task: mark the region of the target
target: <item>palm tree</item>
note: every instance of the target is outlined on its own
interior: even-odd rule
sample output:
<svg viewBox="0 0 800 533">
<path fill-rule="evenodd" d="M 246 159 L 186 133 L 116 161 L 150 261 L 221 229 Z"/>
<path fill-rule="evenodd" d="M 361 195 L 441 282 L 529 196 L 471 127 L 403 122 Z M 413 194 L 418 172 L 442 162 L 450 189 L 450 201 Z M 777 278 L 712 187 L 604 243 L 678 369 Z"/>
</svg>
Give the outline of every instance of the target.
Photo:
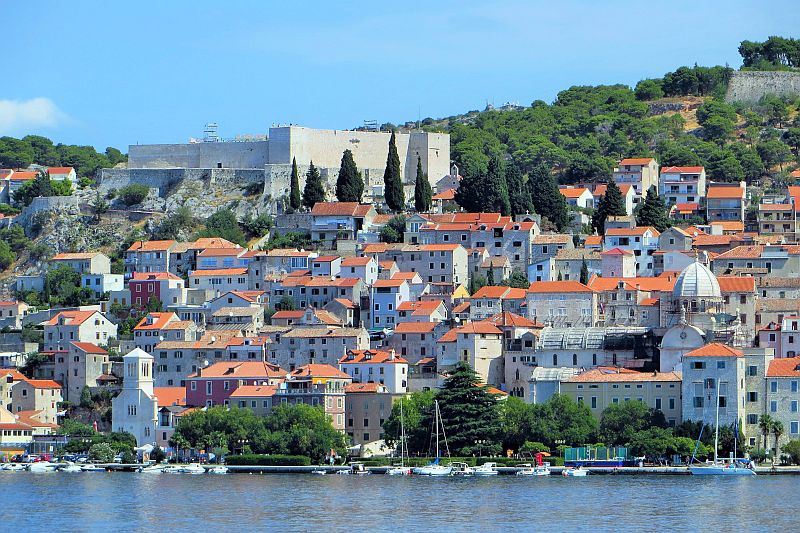
<svg viewBox="0 0 800 533">
<path fill-rule="evenodd" d="M 771 431 L 772 427 L 772 419 L 770 415 L 766 414 L 761 415 L 759 422 L 759 428 L 764 438 L 763 444 L 763 448 L 767 453 L 767 439 L 768 435 Z"/>
<path fill-rule="evenodd" d="M 778 420 L 773 420 L 771 426 L 771 431 L 774 436 L 775 449 L 775 458 L 778 454 L 778 443 L 780 438 L 784 432 L 784 425 Z"/>
</svg>

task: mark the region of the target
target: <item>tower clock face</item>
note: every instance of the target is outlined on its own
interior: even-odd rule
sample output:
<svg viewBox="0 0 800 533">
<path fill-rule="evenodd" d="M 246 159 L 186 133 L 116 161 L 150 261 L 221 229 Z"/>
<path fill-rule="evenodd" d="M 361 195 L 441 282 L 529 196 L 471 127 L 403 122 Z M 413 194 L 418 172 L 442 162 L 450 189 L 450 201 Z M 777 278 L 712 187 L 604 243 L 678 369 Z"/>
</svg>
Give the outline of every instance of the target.
<svg viewBox="0 0 800 533">
<path fill-rule="evenodd" d="M 680 338 L 685 340 L 687 337 L 687 336 L 686 332 L 681 332 L 680 334 Z"/>
</svg>

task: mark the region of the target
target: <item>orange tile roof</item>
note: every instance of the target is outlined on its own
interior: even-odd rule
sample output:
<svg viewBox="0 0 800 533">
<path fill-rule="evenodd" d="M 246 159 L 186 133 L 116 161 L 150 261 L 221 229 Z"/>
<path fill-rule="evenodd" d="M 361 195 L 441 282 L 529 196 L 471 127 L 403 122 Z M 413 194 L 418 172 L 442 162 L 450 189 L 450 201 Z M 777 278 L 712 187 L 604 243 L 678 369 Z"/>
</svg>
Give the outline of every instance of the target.
<svg viewBox="0 0 800 533">
<path fill-rule="evenodd" d="M 796 170 L 795 170 L 790 173 L 790 176 L 794 178 L 800 178 L 800 169 Z"/>
<path fill-rule="evenodd" d="M 660 300 L 658 299 L 660 298 L 646 298 L 640 301 L 639 303 L 640 305 L 645 306 L 653 306 L 658 304 Z"/>
<path fill-rule="evenodd" d="M 137 251 L 166 251 L 177 243 L 175 240 L 155 240 L 153 241 L 136 241 L 131 244 L 132 245 L 126 250 L 130 252 Z"/>
<path fill-rule="evenodd" d="M 618 248 L 615 248 L 611 249 L 601 253 L 601 255 L 606 255 L 610 256 L 615 255 L 630 256 L 634 255 L 632 251 L 625 250 Z"/>
<path fill-rule="evenodd" d="M 410 283 L 418 277 L 422 278 L 421 277 L 418 272 L 406 272 L 398 271 L 392 275 L 391 279 L 396 280 L 404 280 Z"/>
<path fill-rule="evenodd" d="M 354 303 L 352 301 L 342 298 L 335 298 L 334 301 L 345 307 L 350 309 L 354 309 L 356 307 Z"/>
<path fill-rule="evenodd" d="M 731 235 L 713 235 L 701 234 L 693 237 L 693 244 L 696 246 L 709 246 L 730 245 L 731 242 L 735 240 L 735 237 Z"/>
<path fill-rule="evenodd" d="M 87 353 L 94 354 L 107 354 L 108 352 L 104 349 L 92 343 L 86 342 L 71 342 L 72 345 L 81 350 Z"/>
<path fill-rule="evenodd" d="M 235 256 L 237 257 L 243 254 L 247 250 L 243 248 L 205 248 L 196 255 L 199 257 L 224 257 Z"/>
<path fill-rule="evenodd" d="M 15 171 L 10 178 L 13 181 L 26 181 L 35 179 L 37 176 L 37 172 L 21 171 Z"/>
<path fill-rule="evenodd" d="M 560 193 L 567 198 L 572 199 L 576 199 L 590 191 L 585 187 L 561 187 L 559 190 Z"/>
<path fill-rule="evenodd" d="M 392 351 L 370 350 L 351 350 L 344 356 L 339 359 L 339 364 L 361 364 L 365 363 L 374 364 L 406 364 L 409 362 L 398 354 L 394 354 L 394 359 L 392 359 Z"/>
<path fill-rule="evenodd" d="M 471 304 L 469 301 L 465 301 L 453 307 L 453 313 L 461 313 L 468 312 L 470 308 Z"/>
<path fill-rule="evenodd" d="M 720 186 L 715 187 L 709 187 L 707 191 L 707 198 L 720 199 L 743 199 L 745 195 L 745 191 L 742 187 Z"/>
<path fill-rule="evenodd" d="M 162 407 L 175 405 L 184 406 L 186 405 L 186 391 L 185 387 L 153 387 L 154 394 L 158 400 L 158 405 Z"/>
<path fill-rule="evenodd" d="M 592 193 L 594 197 L 605 196 L 607 189 L 607 184 L 598 184 Z M 623 196 L 627 196 L 631 189 L 632 189 L 632 185 L 628 184 L 620 184 L 618 186 Z"/>
<path fill-rule="evenodd" d="M 317 202 L 312 209 L 311 214 L 314 216 L 364 216 L 369 210 L 371 204 L 360 204 L 357 202 Z"/>
<path fill-rule="evenodd" d="M 453 251 L 462 246 L 459 244 L 428 244 L 420 246 L 420 249 L 426 251 Z"/>
<path fill-rule="evenodd" d="M 662 168 L 660 172 L 662 174 L 672 174 L 676 173 L 689 174 L 701 174 L 704 170 L 704 166 L 672 166 Z"/>
<path fill-rule="evenodd" d="M 772 360 L 769 365 L 767 371 L 767 377 L 800 377 L 800 356 L 796 357 L 786 358 L 777 358 Z"/>
<path fill-rule="evenodd" d="M 351 257 L 343 259 L 341 265 L 343 267 L 347 267 L 364 266 L 368 265 L 371 261 L 375 260 L 371 257 L 364 256 L 366 257 Z"/>
<path fill-rule="evenodd" d="M 151 312 L 140 320 L 138 324 L 134 327 L 134 331 L 141 330 L 157 330 L 162 329 L 169 322 L 173 320 L 177 320 L 178 316 L 172 312 Z"/>
<path fill-rule="evenodd" d="M 608 382 L 625 382 L 629 381 L 634 382 L 681 382 L 681 376 L 674 372 L 641 372 L 628 369 L 612 367 L 600 367 L 588 370 L 565 380 L 565 382 L 572 383 L 580 383 L 595 382 L 599 383 Z"/>
<path fill-rule="evenodd" d="M 354 383 L 350 384 L 345 387 L 345 393 L 377 393 L 385 388 L 385 385 L 373 382 L 368 383 Z"/>
<path fill-rule="evenodd" d="M 233 243 L 223 238 L 217 237 L 203 237 L 198 239 L 191 243 L 187 243 L 190 245 L 190 249 L 221 248 L 241 248 L 238 244 Z"/>
<path fill-rule="evenodd" d="M 433 322 L 401 322 L 396 324 L 394 331 L 394 334 L 423 334 L 432 333 L 439 323 Z"/>
<path fill-rule="evenodd" d="M 248 270 L 247 268 L 229 268 L 225 269 L 221 269 L 195 270 L 190 272 L 190 276 L 198 276 L 202 277 L 211 276 L 224 276 L 229 275 L 234 276 L 247 274 Z"/>
<path fill-rule="evenodd" d="M 625 158 L 620 161 L 619 165 L 631 165 L 636 166 L 647 165 L 655 159 L 651 158 Z"/>
<path fill-rule="evenodd" d="M 214 378 L 227 377 L 236 378 L 257 378 L 282 377 L 286 375 L 285 371 L 276 365 L 266 362 L 261 361 L 253 362 L 242 362 L 229 361 L 225 362 L 218 362 L 202 369 L 200 376 L 193 374 L 189 377 Z"/>
<path fill-rule="evenodd" d="M 724 252 L 715 258 L 715 260 L 732 259 L 741 259 L 756 258 L 760 257 L 764 249 L 763 245 L 748 245 L 744 246 L 738 246 L 730 250 Z"/>
<path fill-rule="evenodd" d="M 482 321 L 487 322 L 499 327 L 507 327 L 530 328 L 539 327 L 540 325 L 532 321 L 527 318 L 517 314 L 506 311 L 494 315 Z"/>
<path fill-rule="evenodd" d="M 23 424 L 35 428 L 47 428 L 56 429 L 60 426 L 56 424 L 52 424 L 44 422 L 35 417 L 41 416 L 43 412 L 42 410 L 24 410 L 22 411 L 17 411 L 13 413 L 16 417 L 19 424 Z"/>
<path fill-rule="evenodd" d="M 653 227 L 649 226 L 639 226 L 632 228 L 610 228 L 605 231 L 605 236 L 623 236 L 642 235 L 649 230 L 655 238 L 656 237 L 660 236 L 660 232 Z"/>
<path fill-rule="evenodd" d="M 494 299 L 525 299 L 527 292 L 525 289 L 517 288 L 513 288 L 505 286 L 483 286 L 476 293 L 472 295 L 473 299 L 485 298 Z"/>
<path fill-rule="evenodd" d="M 602 243 L 602 236 L 596 235 L 590 235 L 592 236 L 587 236 L 584 242 L 584 246 L 600 246 Z"/>
<path fill-rule="evenodd" d="M 708 224 L 711 226 L 719 226 L 725 231 L 735 231 L 740 232 L 744 230 L 744 223 L 740 221 L 713 221 Z"/>
<path fill-rule="evenodd" d="M 47 170 L 49 174 L 67 174 L 74 170 L 73 167 L 49 167 Z"/>
<path fill-rule="evenodd" d="M 173 280 L 182 280 L 182 278 L 176 275 L 169 272 L 134 272 L 131 281 L 150 281 Z"/>
<path fill-rule="evenodd" d="M 455 198 L 456 190 L 452 188 L 444 191 L 440 192 L 433 196 L 432 195 L 432 200 L 452 201 Z"/>
<path fill-rule="evenodd" d="M 239 398 L 270 397 L 276 394 L 277 390 L 277 386 L 261 385 L 243 385 L 238 387 L 228 396 L 231 398 Z"/>
<path fill-rule="evenodd" d="M 453 328 L 442 336 L 437 342 L 456 342 L 458 334 L 483 334 L 502 335 L 502 331 L 489 322 L 480 321 L 482 322 L 471 322 L 459 327 Z"/>
<path fill-rule="evenodd" d="M 792 211 L 792 205 L 788 204 L 759 204 L 758 209 L 763 212 Z"/>
<path fill-rule="evenodd" d="M 56 261 L 65 260 L 63 261 L 76 260 L 82 260 L 91 259 L 101 254 L 98 252 L 88 252 L 84 253 L 61 253 L 57 254 L 50 259 Z"/>
<path fill-rule="evenodd" d="M 741 351 L 726 345 L 718 343 L 711 343 L 699 348 L 691 351 L 685 354 L 684 357 L 743 357 L 743 352 Z"/>
<path fill-rule="evenodd" d="M 271 318 L 274 320 L 277 319 L 301 319 L 304 315 L 304 310 L 282 310 L 274 313 Z"/>
<path fill-rule="evenodd" d="M 58 382 L 53 380 L 40 379 L 42 380 L 27 379 L 29 380 L 25 380 L 35 388 L 40 389 L 61 389 L 62 385 Z"/>
<path fill-rule="evenodd" d="M 672 292 L 676 281 L 677 275 L 668 275 L 670 276 L 648 277 L 622 278 L 618 277 L 611 278 L 595 277 L 589 280 L 589 286 L 594 290 L 600 292 L 605 292 L 617 290 L 619 283 L 623 281 L 625 290 L 639 290 L 647 292 L 657 291 L 662 292 Z"/>
<path fill-rule="evenodd" d="M 755 292 L 756 289 L 755 278 L 743 276 L 718 276 L 717 279 L 722 292 Z"/>
<path fill-rule="evenodd" d="M 577 281 L 537 281 L 531 283 L 528 292 L 533 293 L 588 293 L 595 292 L 591 288 Z"/>
<path fill-rule="evenodd" d="M 700 205 L 696 202 L 688 202 L 686 203 L 676 203 L 674 207 L 678 211 L 682 213 L 691 213 L 699 210 Z"/>
<path fill-rule="evenodd" d="M 324 364 L 307 364 L 309 365 L 304 365 L 291 372 L 291 376 L 295 378 L 300 377 L 323 378 L 333 378 L 350 379 L 352 377 L 330 365 Z"/>
<path fill-rule="evenodd" d="M 378 279 L 372 284 L 373 288 L 386 288 L 399 287 L 405 283 L 408 283 L 403 279 Z"/>
<path fill-rule="evenodd" d="M 64 317 L 67 325 L 79 325 L 83 323 L 96 313 L 99 313 L 96 311 L 61 311 L 47 321 L 42 324 L 48 326 L 58 325 L 60 317 Z"/>
</svg>

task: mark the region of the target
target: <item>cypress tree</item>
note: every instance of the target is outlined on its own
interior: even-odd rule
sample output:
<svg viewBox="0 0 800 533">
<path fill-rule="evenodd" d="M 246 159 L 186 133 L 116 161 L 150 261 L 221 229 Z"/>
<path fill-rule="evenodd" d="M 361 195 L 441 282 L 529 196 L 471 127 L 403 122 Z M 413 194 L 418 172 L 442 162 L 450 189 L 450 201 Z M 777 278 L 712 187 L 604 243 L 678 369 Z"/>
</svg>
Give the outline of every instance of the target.
<svg viewBox="0 0 800 533">
<path fill-rule="evenodd" d="M 384 174 L 384 197 L 388 207 L 394 211 L 400 211 L 404 208 L 405 200 L 403 185 L 400 173 L 400 160 L 397 151 L 395 134 L 393 130 L 390 138 L 386 166 Z"/>
<path fill-rule="evenodd" d="M 563 230 L 569 224 L 569 218 L 566 201 L 564 197 L 560 192 L 557 184 L 549 168 L 545 165 L 538 165 L 531 173 L 528 180 L 530 199 L 536 213 L 547 219 L 556 226 L 559 231 Z"/>
<path fill-rule="evenodd" d="M 418 212 L 425 212 L 430 211 L 432 204 L 432 192 L 429 180 L 427 174 L 423 173 L 421 161 L 421 157 L 418 156 L 417 168 L 415 186 L 415 210 Z"/>
<path fill-rule="evenodd" d="M 303 206 L 311 210 L 316 202 L 325 202 L 325 190 L 322 183 L 320 174 L 318 169 L 314 165 L 312 160 L 311 162 L 306 177 L 306 181 L 303 193 L 302 202 Z"/>
<path fill-rule="evenodd" d="M 587 263 L 585 257 L 582 262 L 582 264 L 580 274 L 580 283 L 584 284 L 584 285 L 588 284 L 589 278 L 588 264 Z"/>
<path fill-rule="evenodd" d="M 358 170 L 351 151 L 348 148 L 343 154 L 336 184 L 336 196 L 339 202 L 360 202 L 364 191 L 364 183 L 361 174 Z"/>
<path fill-rule="evenodd" d="M 495 286 L 495 282 L 493 269 L 491 266 L 491 262 L 490 264 L 490 268 L 488 269 L 487 278 L 487 284 L 490 286 Z"/>
<path fill-rule="evenodd" d="M 505 171 L 499 157 L 493 156 L 489 162 L 487 172 L 463 178 L 455 195 L 456 202 L 469 212 L 499 212 L 503 215 L 511 215 L 511 209 L 508 190 L 505 179 Z"/>
<path fill-rule="evenodd" d="M 506 169 L 506 183 L 509 196 L 511 213 L 514 216 L 527 213 L 532 213 L 534 210 L 530 195 L 523 180 L 522 174 L 519 168 L 516 164 L 512 163 Z"/>
<path fill-rule="evenodd" d="M 636 218 L 638 226 L 650 226 L 655 227 L 660 233 L 671 225 L 669 219 L 666 207 L 664 203 L 663 198 L 659 196 L 654 186 L 649 189 Z"/>
<path fill-rule="evenodd" d="M 466 362 L 458 361 L 436 395 L 439 404 L 442 423 L 447 431 L 447 439 L 451 452 L 460 456 L 468 456 L 479 452 L 488 455 L 501 452 L 500 433 L 501 429 L 496 397 L 489 393 L 481 384 L 478 376 Z"/>
<path fill-rule="evenodd" d="M 607 185 L 606 193 L 600 199 L 592 217 L 592 226 L 600 235 L 604 234 L 606 221 L 609 216 L 622 216 L 627 215 L 627 212 L 622 194 L 615 182 L 609 181 Z"/>
<path fill-rule="evenodd" d="M 292 166 L 289 203 L 291 208 L 295 210 L 300 208 L 301 204 L 301 196 L 299 186 L 299 178 L 296 160 L 293 157 Z"/>
</svg>

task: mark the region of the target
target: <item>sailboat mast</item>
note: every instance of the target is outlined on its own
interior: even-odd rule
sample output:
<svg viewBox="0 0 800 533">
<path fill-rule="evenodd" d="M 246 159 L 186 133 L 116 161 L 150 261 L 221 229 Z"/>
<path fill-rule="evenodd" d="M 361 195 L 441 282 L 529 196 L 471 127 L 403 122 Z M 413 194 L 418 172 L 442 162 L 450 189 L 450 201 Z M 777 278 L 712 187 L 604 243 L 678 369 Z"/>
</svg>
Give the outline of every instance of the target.
<svg viewBox="0 0 800 533">
<path fill-rule="evenodd" d="M 717 463 L 718 448 L 719 426 L 719 413 L 720 393 L 721 383 L 717 379 L 717 395 L 716 406 L 715 437 L 714 462 Z"/>
<path fill-rule="evenodd" d="M 401 429 L 401 467 L 405 466 L 404 465 L 404 447 L 405 435 L 404 426 L 403 407 L 403 403 L 401 398 L 400 403 Z"/>
<path fill-rule="evenodd" d="M 435 400 L 435 424 L 436 446 L 436 456 L 438 460 L 440 454 L 439 447 L 439 413 L 438 400 Z"/>
</svg>

